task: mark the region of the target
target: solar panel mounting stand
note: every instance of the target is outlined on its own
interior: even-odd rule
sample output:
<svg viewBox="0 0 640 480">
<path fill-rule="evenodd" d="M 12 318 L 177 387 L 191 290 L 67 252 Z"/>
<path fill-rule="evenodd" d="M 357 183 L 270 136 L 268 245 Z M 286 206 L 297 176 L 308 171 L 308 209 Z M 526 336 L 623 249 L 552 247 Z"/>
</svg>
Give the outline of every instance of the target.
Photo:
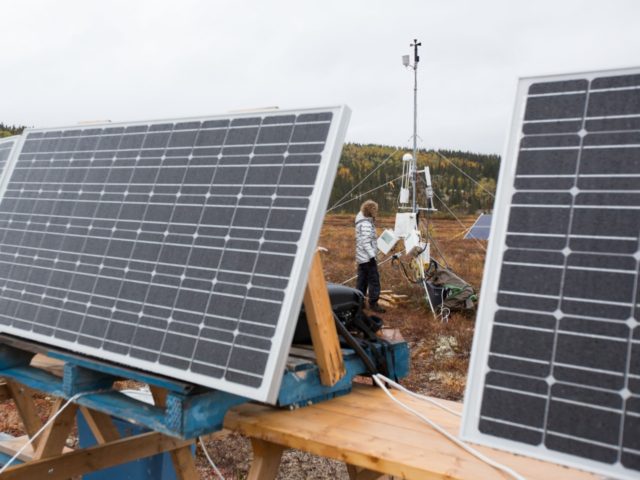
<svg viewBox="0 0 640 480">
<path fill-rule="evenodd" d="M 316 251 L 308 277 L 308 281 L 304 297 L 304 304 L 313 346 L 316 356 L 321 382 L 324 386 L 333 386 L 344 376 L 346 372 L 339 340 L 335 324 L 327 287 L 323 272 L 320 253 Z"/>
<path fill-rule="evenodd" d="M 191 445 L 197 436 L 221 429 L 223 416 L 231 406 L 246 402 L 245 398 L 142 372 L 53 349 L 29 341 L 0 335 L 0 376 L 6 380 L 0 383 L 0 400 L 13 399 L 28 436 L 0 443 L 0 464 L 5 463 L 42 425 L 33 397 L 33 392 L 38 391 L 57 397 L 51 413 L 55 413 L 65 404 L 67 399 L 78 393 L 86 393 L 67 406 L 57 418 L 19 459 L 22 463 L 11 466 L 3 473 L 2 478 L 25 479 L 43 477 L 64 479 L 169 451 L 179 479 L 197 479 L 198 475 L 191 452 Z M 71 450 L 65 447 L 66 440 L 73 426 L 76 413 L 83 416 L 97 443 L 95 446 Z M 113 388 L 114 381 L 123 379 L 132 380 L 148 384 L 154 400 L 153 406 L 129 397 Z M 121 437 L 111 418 L 118 417 L 148 428 L 151 432 Z"/>
</svg>

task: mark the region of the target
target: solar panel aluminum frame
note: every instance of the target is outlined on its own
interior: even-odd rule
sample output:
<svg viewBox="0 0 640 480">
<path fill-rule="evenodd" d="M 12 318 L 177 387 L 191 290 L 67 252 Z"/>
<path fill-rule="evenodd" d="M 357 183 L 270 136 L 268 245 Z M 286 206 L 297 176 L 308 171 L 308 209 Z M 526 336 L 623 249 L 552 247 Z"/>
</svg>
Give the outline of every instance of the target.
<svg viewBox="0 0 640 480">
<path fill-rule="evenodd" d="M 10 172 L 12 172 L 14 164 L 18 156 L 16 152 L 21 150 L 25 137 L 24 135 L 15 135 L 8 137 L 0 138 L 0 144 L 10 141 L 13 141 L 13 145 L 5 164 L 4 169 L 0 173 L 0 200 L 3 196 L 10 177 Z"/>
<path fill-rule="evenodd" d="M 268 111 L 254 111 L 199 117 L 163 119 L 145 121 L 110 123 L 35 129 L 28 129 L 20 138 L 8 160 L 6 172 L 0 183 L 0 202 L 3 197 L 28 133 L 54 131 L 66 129 L 126 127 L 159 123 L 248 118 L 267 115 L 272 116 L 329 112 L 333 115 L 312 193 L 309 199 L 308 213 L 304 222 L 298 242 L 298 250 L 293 263 L 289 282 L 284 292 L 282 307 L 272 340 L 272 346 L 260 387 L 255 388 L 157 363 L 116 354 L 103 349 L 99 350 L 79 344 L 32 332 L 28 332 L 9 326 L 0 326 L 0 332 L 7 333 L 92 356 L 98 353 L 102 359 L 122 364 L 125 357 L 129 366 L 234 394 L 254 400 L 276 404 L 307 281 L 307 277 L 315 251 L 338 165 L 351 113 L 349 107 L 342 105 L 331 107 Z"/>
<path fill-rule="evenodd" d="M 521 138 L 521 129 L 524 119 L 528 89 L 534 83 L 581 79 L 592 80 L 599 77 L 636 74 L 640 73 L 639 68 L 623 68 L 608 70 L 519 78 L 508 136 L 504 145 L 491 227 L 492 238 L 489 244 L 483 274 L 483 279 L 476 321 L 464 400 L 464 404 L 460 435 L 463 440 L 489 446 L 511 452 L 569 466 L 607 476 L 613 475 L 622 479 L 637 479 L 637 473 L 618 465 L 611 465 L 545 448 L 544 446 L 533 446 L 480 432 L 478 427 L 483 393 L 488 366 L 489 350 L 494 324 L 494 313 L 498 309 L 497 296 L 504 253 L 507 229 L 511 207 L 511 198 L 516 190 L 513 182 L 515 175 Z"/>
</svg>

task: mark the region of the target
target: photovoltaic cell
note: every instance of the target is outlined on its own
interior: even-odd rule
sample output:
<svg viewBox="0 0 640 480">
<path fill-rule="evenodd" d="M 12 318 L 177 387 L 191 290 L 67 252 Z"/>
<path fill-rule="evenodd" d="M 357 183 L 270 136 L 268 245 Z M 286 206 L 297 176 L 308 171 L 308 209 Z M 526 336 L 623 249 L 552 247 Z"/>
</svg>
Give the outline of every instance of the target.
<svg viewBox="0 0 640 480">
<path fill-rule="evenodd" d="M 481 214 L 474 223 L 467 233 L 465 234 L 464 239 L 471 239 L 488 240 L 490 235 L 490 230 L 492 218 L 492 214 Z"/>
<path fill-rule="evenodd" d="M 463 436 L 467 439 L 621 478 L 640 477 L 640 305 L 638 276 L 640 257 L 640 69 L 630 70 L 521 80 L 509 147 L 505 157 L 494 214 L 498 217 L 486 267 L 465 405 Z"/>
<path fill-rule="evenodd" d="M 332 185 L 348 119 L 347 107 L 231 116 L 27 131 L 0 204 L 0 330 L 13 334 L 264 401 L 275 401 L 328 197 Z"/>
</svg>

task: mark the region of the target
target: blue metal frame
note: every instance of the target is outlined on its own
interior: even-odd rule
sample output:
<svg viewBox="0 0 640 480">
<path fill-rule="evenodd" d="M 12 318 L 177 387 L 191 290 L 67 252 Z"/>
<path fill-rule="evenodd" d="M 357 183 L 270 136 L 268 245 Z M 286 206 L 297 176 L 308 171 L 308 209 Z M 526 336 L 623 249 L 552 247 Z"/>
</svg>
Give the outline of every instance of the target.
<svg viewBox="0 0 640 480">
<path fill-rule="evenodd" d="M 221 391 L 208 389 L 183 382 L 42 346 L 23 340 L 1 336 L 0 341 L 0 377 L 9 378 L 30 388 L 60 397 L 69 398 L 77 394 L 85 394 L 76 400 L 78 404 L 168 435 L 184 438 L 192 438 L 222 429 L 223 417 L 231 407 L 249 401 L 245 398 Z M 364 364 L 353 350 L 345 349 L 343 355 L 347 374 L 335 385 L 329 387 L 321 384 L 318 367 L 312 359 L 296 358 L 288 362 L 278 399 L 278 406 L 293 408 L 300 407 L 349 393 L 354 377 L 368 373 Z M 157 407 L 130 397 L 113 389 L 113 382 L 127 379 L 166 389 L 166 408 Z M 398 379 L 407 375 L 409 366 L 409 351 L 406 342 L 390 342 L 387 347 L 377 346 L 390 368 L 390 375 Z M 40 368 L 29 365 L 35 353 L 41 353 L 64 362 L 63 376 L 59 377 Z"/>
</svg>

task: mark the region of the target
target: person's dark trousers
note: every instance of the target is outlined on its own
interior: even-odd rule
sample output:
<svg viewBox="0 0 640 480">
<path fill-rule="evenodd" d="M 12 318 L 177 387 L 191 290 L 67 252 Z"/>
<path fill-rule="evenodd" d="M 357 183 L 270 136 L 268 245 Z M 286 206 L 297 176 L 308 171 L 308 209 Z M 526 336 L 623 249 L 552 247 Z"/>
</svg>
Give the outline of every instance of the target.
<svg viewBox="0 0 640 480">
<path fill-rule="evenodd" d="M 372 258 L 368 263 L 359 264 L 358 269 L 357 284 L 356 288 L 362 292 L 366 296 L 368 290 L 369 296 L 369 304 L 372 305 L 377 303 L 380 295 L 380 282 L 376 259 Z"/>
</svg>

